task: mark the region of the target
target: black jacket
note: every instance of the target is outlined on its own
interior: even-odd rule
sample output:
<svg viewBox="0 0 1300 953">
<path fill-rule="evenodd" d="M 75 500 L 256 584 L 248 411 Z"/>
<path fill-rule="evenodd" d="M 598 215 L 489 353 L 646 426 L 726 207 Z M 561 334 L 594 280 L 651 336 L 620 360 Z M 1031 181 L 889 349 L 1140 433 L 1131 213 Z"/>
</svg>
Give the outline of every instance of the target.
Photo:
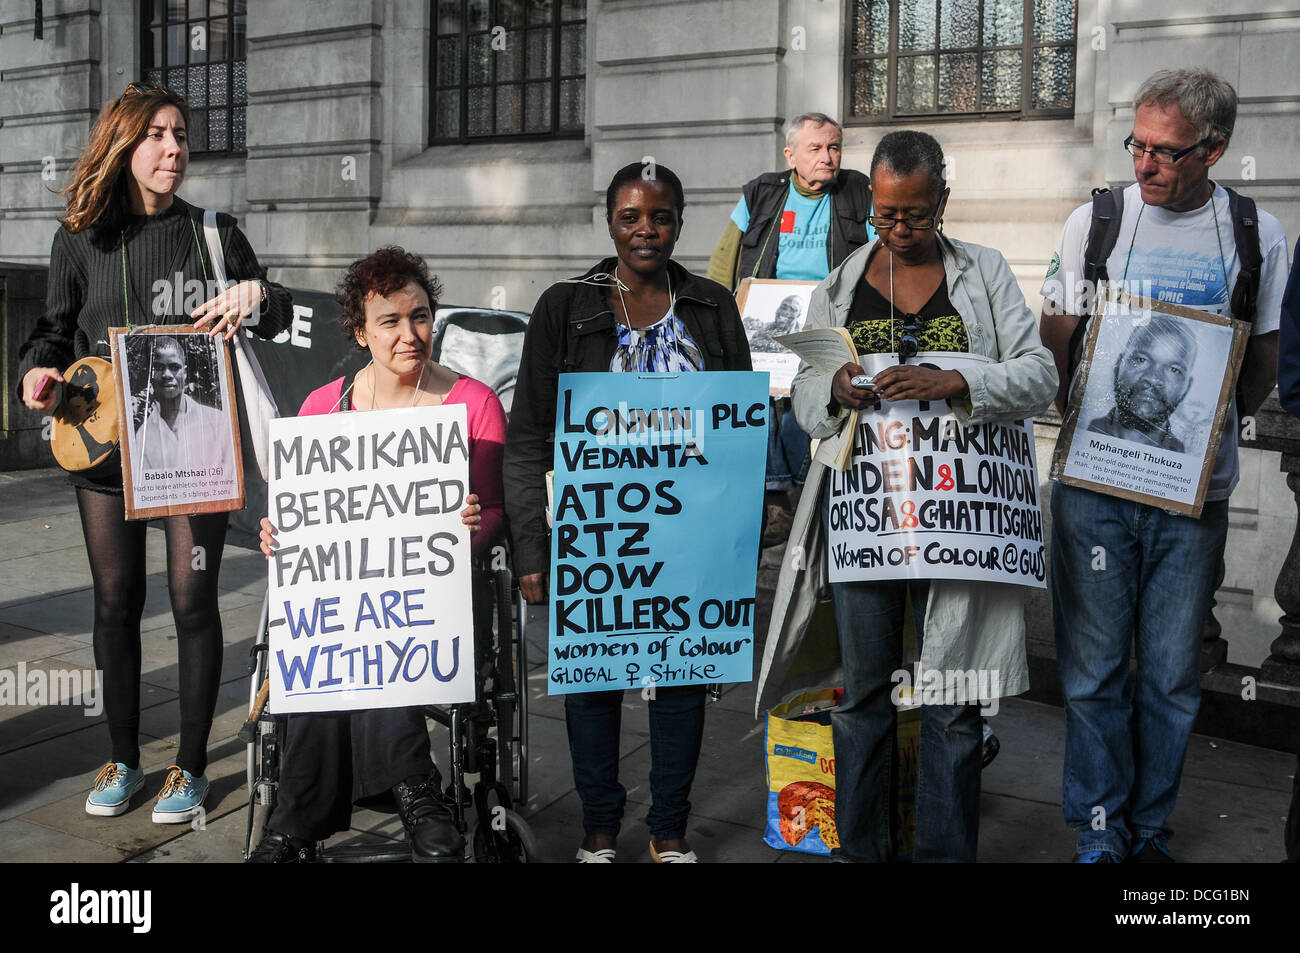
<svg viewBox="0 0 1300 953">
<path fill-rule="evenodd" d="M 743 194 L 749 214 L 749 227 L 742 238 L 735 278 L 737 284 L 746 277 L 775 278 L 779 236 L 777 232 L 790 187 L 791 170 L 762 174 L 743 186 Z M 868 242 L 865 220 L 871 209 L 871 197 L 868 176 L 855 170 L 841 169 L 834 185 L 829 188 L 831 206 L 831 227 L 827 240 L 827 273 L 838 267 L 850 253 Z"/>
<path fill-rule="evenodd" d="M 503 469 L 505 502 L 514 548 L 514 566 L 517 576 L 548 571 L 550 552 L 545 514 L 546 500 L 545 473 L 552 468 L 556 404 L 559 373 L 608 371 L 617 346 L 614 313 L 606 299 L 605 289 L 591 285 L 560 282 L 550 287 L 536 303 L 526 334 L 509 423 Z M 692 274 L 671 260 L 667 266 L 676 298 L 676 313 L 705 358 L 704 370 L 752 370 L 746 334 L 732 296 L 720 284 Z M 613 272 L 617 259 L 602 260 L 583 277 Z"/>
</svg>

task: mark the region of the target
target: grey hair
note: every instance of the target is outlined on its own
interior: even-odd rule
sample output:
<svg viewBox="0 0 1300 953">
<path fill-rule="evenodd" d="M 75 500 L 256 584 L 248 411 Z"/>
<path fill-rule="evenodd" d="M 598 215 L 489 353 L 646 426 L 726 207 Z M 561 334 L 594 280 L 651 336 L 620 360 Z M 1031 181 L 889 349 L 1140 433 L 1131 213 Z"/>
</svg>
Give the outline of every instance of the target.
<svg viewBox="0 0 1300 953">
<path fill-rule="evenodd" d="M 1147 105 L 1160 107 L 1177 106 L 1184 118 L 1196 131 L 1197 141 L 1202 144 L 1199 154 L 1203 157 L 1206 151 L 1205 140 L 1230 140 L 1235 124 L 1238 100 L 1236 91 L 1230 84 L 1206 69 L 1168 69 L 1156 72 L 1144 82 L 1134 99 L 1134 109 Z"/>
<path fill-rule="evenodd" d="M 810 112 L 793 117 L 786 122 L 783 129 L 787 148 L 793 148 L 795 139 L 805 124 L 810 122 L 818 127 L 830 123 L 842 135 L 843 127 L 836 121 L 825 114 L 817 112 Z"/>
<path fill-rule="evenodd" d="M 945 183 L 945 164 L 942 149 L 937 140 L 926 133 L 914 130 L 899 130 L 885 135 L 878 144 L 871 160 L 870 173 L 874 177 L 878 166 L 883 165 L 890 172 L 898 176 L 907 176 L 919 170 L 929 171 L 935 195 L 942 193 Z"/>
</svg>

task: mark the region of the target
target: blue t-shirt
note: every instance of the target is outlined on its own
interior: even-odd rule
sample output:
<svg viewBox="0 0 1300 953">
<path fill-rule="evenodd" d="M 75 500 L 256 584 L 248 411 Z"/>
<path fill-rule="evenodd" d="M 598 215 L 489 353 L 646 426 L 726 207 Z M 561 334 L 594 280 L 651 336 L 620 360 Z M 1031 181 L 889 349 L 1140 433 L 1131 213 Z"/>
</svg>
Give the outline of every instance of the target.
<svg viewBox="0 0 1300 953">
<path fill-rule="evenodd" d="M 826 193 L 814 198 L 806 198 L 797 192 L 792 179 L 778 227 L 779 239 L 775 278 L 779 280 L 823 280 L 828 274 L 826 248 L 830 227 L 830 214 L 831 204 Z M 731 215 L 731 219 L 743 234 L 749 229 L 750 215 L 743 195 Z M 876 232 L 866 223 L 868 242 L 875 239 Z M 737 279 L 749 276 L 740 274 Z"/>
</svg>

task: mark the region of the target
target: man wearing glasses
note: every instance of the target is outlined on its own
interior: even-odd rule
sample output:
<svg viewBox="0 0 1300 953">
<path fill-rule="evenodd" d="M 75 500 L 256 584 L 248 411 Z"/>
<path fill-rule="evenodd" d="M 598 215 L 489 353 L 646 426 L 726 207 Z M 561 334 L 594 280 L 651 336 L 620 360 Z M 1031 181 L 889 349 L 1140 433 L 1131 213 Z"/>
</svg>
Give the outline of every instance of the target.
<svg viewBox="0 0 1300 953">
<path fill-rule="evenodd" d="M 1257 223 L 1263 260 L 1255 316 L 1238 388 L 1240 406 L 1231 407 L 1200 520 L 1058 482 L 1052 488 L 1051 580 L 1058 663 L 1067 713 L 1063 805 L 1066 823 L 1077 831 L 1076 862 L 1170 862 L 1168 819 L 1177 797 L 1185 753 L 1200 701 L 1198 662 L 1203 624 L 1222 573 L 1229 495 L 1238 481 L 1237 420 L 1254 413 L 1274 385 L 1280 305 L 1288 271 L 1286 237 L 1276 217 L 1260 210 Z M 1160 70 L 1137 93 L 1132 131 L 1123 146 L 1132 155 L 1136 182 L 1125 189 L 1118 238 L 1105 263 L 1110 282 L 1135 294 L 1222 314 L 1229 313 L 1241 264 L 1227 192 L 1210 179 L 1210 169 L 1224 156 L 1235 123 L 1237 95 L 1230 85 L 1205 70 Z M 1063 412 L 1070 387 L 1070 339 L 1094 291 L 1083 281 L 1092 210 L 1089 203 L 1074 211 L 1065 226 L 1043 287 L 1042 340 L 1053 352 L 1061 378 L 1058 406 Z M 1139 668 L 1131 698 L 1125 692 L 1132 640 Z"/>
</svg>

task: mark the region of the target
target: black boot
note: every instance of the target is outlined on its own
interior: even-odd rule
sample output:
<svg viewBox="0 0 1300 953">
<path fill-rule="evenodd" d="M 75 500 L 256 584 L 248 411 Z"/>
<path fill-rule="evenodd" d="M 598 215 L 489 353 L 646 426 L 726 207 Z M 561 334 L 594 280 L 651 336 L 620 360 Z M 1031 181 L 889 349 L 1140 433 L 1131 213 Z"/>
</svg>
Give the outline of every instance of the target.
<svg viewBox="0 0 1300 953">
<path fill-rule="evenodd" d="M 465 843 L 457 827 L 453 813 L 439 790 L 439 778 L 436 771 L 425 777 L 412 777 L 392 788 L 399 815 L 407 832 L 410 843 L 413 863 L 462 862 Z"/>
<path fill-rule="evenodd" d="M 316 861 L 316 845 L 311 841 L 287 835 L 267 828 L 260 842 L 247 859 L 245 863 L 311 863 Z"/>
</svg>

